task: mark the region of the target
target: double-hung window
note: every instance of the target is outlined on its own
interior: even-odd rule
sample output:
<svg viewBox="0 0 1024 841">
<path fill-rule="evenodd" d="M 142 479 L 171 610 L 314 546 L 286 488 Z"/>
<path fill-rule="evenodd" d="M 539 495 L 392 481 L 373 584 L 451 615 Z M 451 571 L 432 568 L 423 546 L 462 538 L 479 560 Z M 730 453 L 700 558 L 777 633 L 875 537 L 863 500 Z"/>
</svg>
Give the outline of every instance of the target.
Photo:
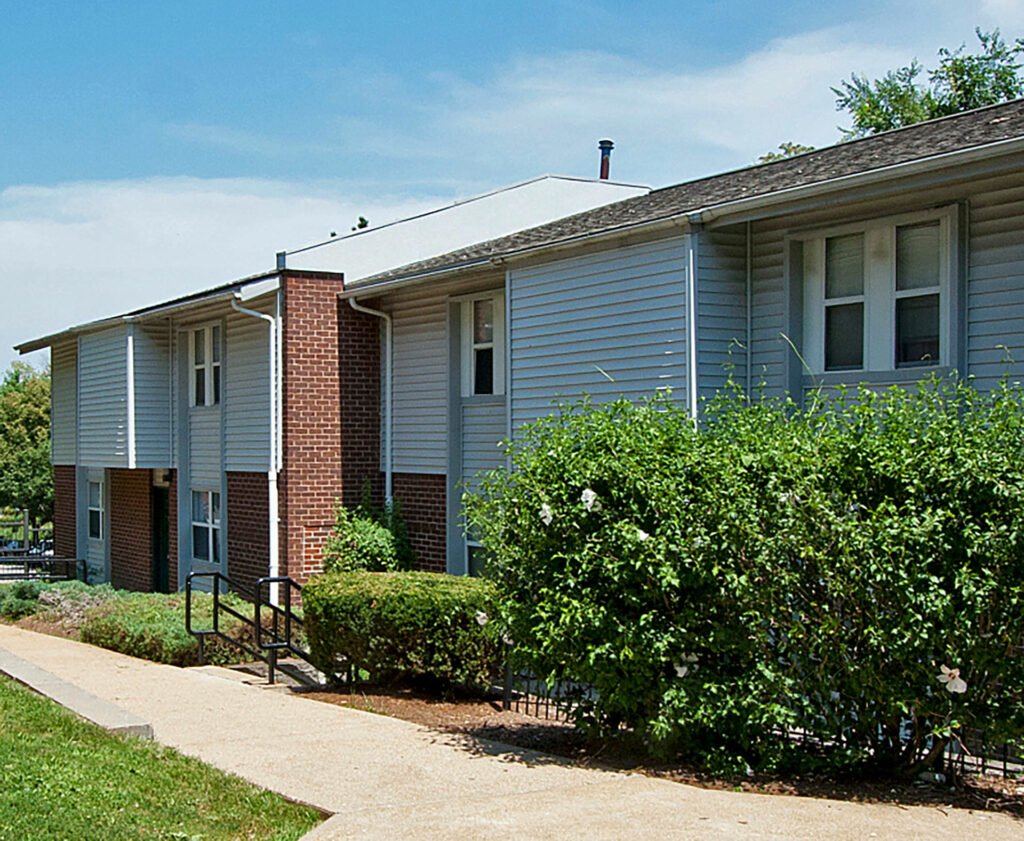
<svg viewBox="0 0 1024 841">
<path fill-rule="evenodd" d="M 212 563 L 220 563 L 221 497 L 220 493 L 206 490 L 193 490 L 191 494 L 192 506 L 192 557 L 196 560 Z"/>
<path fill-rule="evenodd" d="M 191 364 L 191 406 L 210 406 L 219 404 L 221 397 L 221 328 L 217 324 L 196 329 L 191 332 L 190 360 Z"/>
<path fill-rule="evenodd" d="M 103 481 L 88 481 L 88 538 L 93 539 L 103 539 L 104 504 L 103 493 Z"/>
<path fill-rule="evenodd" d="M 902 369 L 948 366 L 951 359 L 952 289 L 951 276 L 954 264 L 955 212 L 947 209 L 890 218 L 793 237 L 802 244 L 803 302 L 803 356 L 813 374 L 893 372 Z"/>
<path fill-rule="evenodd" d="M 504 357 L 504 292 L 500 291 L 465 297 L 461 303 L 461 346 L 462 396 L 499 395 L 504 393 L 505 362 Z"/>
</svg>

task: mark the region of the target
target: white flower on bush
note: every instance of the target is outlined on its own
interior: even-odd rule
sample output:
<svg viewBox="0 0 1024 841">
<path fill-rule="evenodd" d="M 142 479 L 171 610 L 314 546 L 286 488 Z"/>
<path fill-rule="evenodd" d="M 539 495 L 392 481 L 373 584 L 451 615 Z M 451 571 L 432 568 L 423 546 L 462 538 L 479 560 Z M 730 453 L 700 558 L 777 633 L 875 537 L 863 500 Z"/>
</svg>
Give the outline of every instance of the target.
<svg viewBox="0 0 1024 841">
<path fill-rule="evenodd" d="M 672 663 L 678 678 L 686 677 L 691 671 L 696 671 L 698 667 L 697 664 L 698 659 L 696 655 L 692 654 L 683 654 L 681 662 Z"/>
<path fill-rule="evenodd" d="M 488 621 L 488 616 L 486 612 L 482 611 L 477 611 L 475 615 L 476 620 L 479 625 L 482 626 L 486 625 Z"/>
<path fill-rule="evenodd" d="M 539 511 L 540 517 L 545 526 L 550 526 L 553 520 L 553 515 L 551 507 L 548 503 L 543 503 Z"/>
<path fill-rule="evenodd" d="M 596 512 L 601 510 L 602 506 L 601 502 L 598 500 L 596 492 L 589 488 L 583 490 L 581 496 L 581 500 L 588 512 Z"/>
<path fill-rule="evenodd" d="M 937 677 L 940 683 L 944 684 L 947 690 L 951 693 L 962 693 L 966 692 L 967 686 L 966 682 L 960 677 L 960 668 L 949 668 L 943 664 L 940 673 Z"/>
<path fill-rule="evenodd" d="M 642 542 L 647 540 L 651 536 L 647 532 L 640 528 L 637 528 L 637 532 L 636 535 L 638 539 Z"/>
</svg>

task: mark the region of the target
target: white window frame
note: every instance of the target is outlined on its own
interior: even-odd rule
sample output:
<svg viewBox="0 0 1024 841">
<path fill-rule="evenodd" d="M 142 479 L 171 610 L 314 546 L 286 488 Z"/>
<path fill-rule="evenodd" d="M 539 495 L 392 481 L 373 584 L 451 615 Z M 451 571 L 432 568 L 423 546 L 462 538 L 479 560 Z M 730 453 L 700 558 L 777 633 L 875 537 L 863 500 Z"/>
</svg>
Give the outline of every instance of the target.
<svg viewBox="0 0 1024 841">
<path fill-rule="evenodd" d="M 814 375 L 845 376 L 878 372 L 920 372 L 949 366 L 956 338 L 953 333 L 953 275 L 956 265 L 957 217 L 955 205 L 931 210 L 898 215 L 794 234 L 789 239 L 803 244 L 803 333 L 802 352 L 808 368 Z M 863 362 L 860 369 L 825 371 L 825 243 L 828 238 L 856 233 L 864 234 L 864 289 L 862 295 L 827 300 L 828 305 L 864 302 Z M 900 298 L 938 293 L 939 297 L 939 358 L 932 363 L 896 368 L 896 301 Z M 900 291 L 896 289 L 896 228 L 938 221 L 939 225 L 939 283 L 937 287 Z"/>
<path fill-rule="evenodd" d="M 89 479 L 86 484 L 87 502 L 87 512 L 86 533 L 89 540 L 104 540 L 104 526 L 105 502 L 104 497 L 105 489 L 103 480 L 95 480 Z M 92 532 L 92 516 L 94 512 L 98 515 L 99 533 L 95 535 Z M 92 505 L 92 485 L 98 486 L 98 506 Z"/>
<path fill-rule="evenodd" d="M 466 397 L 481 397 L 502 396 L 505 392 L 505 297 L 504 288 L 487 292 L 455 297 L 450 300 L 460 303 L 461 381 L 461 396 Z M 493 342 L 485 344 L 474 343 L 474 302 L 491 300 L 493 308 Z M 474 393 L 476 350 L 491 347 L 493 352 L 492 373 L 492 393 L 480 395 Z"/>
<path fill-rule="evenodd" d="M 215 518 L 213 514 L 214 508 L 212 496 L 216 495 L 218 499 L 217 509 L 221 511 L 224 501 L 220 491 L 206 488 L 192 488 L 189 496 L 190 526 L 189 536 L 190 542 L 190 553 L 194 562 L 212 565 L 219 565 L 223 561 L 220 543 L 222 518 Z M 196 552 L 195 527 L 205 528 L 207 532 L 207 558 L 199 558 Z M 195 494 L 207 495 L 206 508 L 208 515 L 206 520 L 195 520 Z"/>
<path fill-rule="evenodd" d="M 224 387 L 223 366 L 223 326 L 219 321 L 188 329 L 189 381 L 189 403 L 190 407 L 214 406 L 219 405 L 222 400 Z M 196 373 L 199 369 L 203 371 L 204 383 L 204 402 L 198 403 L 196 399 Z M 203 336 L 204 359 L 203 363 L 197 363 L 195 356 L 195 340 L 198 333 Z M 214 361 L 214 340 L 215 328 L 220 329 L 221 339 L 219 346 L 218 360 Z M 215 368 L 220 373 L 218 394 L 214 394 Z"/>
</svg>

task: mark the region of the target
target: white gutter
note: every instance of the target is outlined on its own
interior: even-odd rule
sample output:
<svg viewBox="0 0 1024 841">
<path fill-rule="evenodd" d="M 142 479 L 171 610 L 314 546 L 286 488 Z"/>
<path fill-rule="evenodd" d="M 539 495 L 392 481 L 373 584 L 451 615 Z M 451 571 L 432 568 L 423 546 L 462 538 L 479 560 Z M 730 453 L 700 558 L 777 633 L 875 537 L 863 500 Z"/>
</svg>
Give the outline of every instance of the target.
<svg viewBox="0 0 1024 841">
<path fill-rule="evenodd" d="M 134 368 L 134 324 L 128 324 L 126 332 L 126 377 L 127 409 L 127 467 L 133 470 L 136 466 L 136 415 L 135 406 L 136 402 Z"/>
<path fill-rule="evenodd" d="M 753 280 L 752 271 L 752 223 L 748 220 L 745 225 L 746 243 L 746 256 L 745 260 L 746 266 L 745 288 L 746 298 L 746 369 L 745 386 L 748 399 L 753 393 L 751 380 L 752 374 L 752 284 Z"/>
<path fill-rule="evenodd" d="M 390 314 L 360 305 L 353 297 L 348 297 L 348 303 L 354 310 L 383 319 L 385 327 L 385 357 L 384 361 L 385 375 L 384 417 L 385 457 L 385 504 L 390 504 L 392 497 L 393 475 L 393 441 L 392 418 L 392 384 L 393 379 L 392 364 L 392 319 Z"/>
<path fill-rule="evenodd" d="M 279 371 L 278 366 L 278 340 L 280 312 L 279 297 L 274 316 L 246 308 L 240 305 L 241 294 L 235 293 L 231 300 L 232 308 L 241 313 L 267 321 L 269 326 L 268 355 L 269 379 L 269 452 L 267 477 L 268 481 L 269 574 L 271 578 L 280 576 L 279 529 L 279 509 L 278 476 L 280 468 L 280 454 L 278 444 Z M 275 583 L 271 585 L 270 600 L 273 605 L 279 605 L 279 585 Z"/>
</svg>

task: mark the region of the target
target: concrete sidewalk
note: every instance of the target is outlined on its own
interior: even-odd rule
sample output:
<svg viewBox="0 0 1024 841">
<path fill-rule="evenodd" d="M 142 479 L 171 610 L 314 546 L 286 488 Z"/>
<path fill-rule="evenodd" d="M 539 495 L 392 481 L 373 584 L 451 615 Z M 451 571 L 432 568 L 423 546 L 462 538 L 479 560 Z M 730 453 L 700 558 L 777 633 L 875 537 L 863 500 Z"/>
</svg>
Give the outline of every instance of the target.
<svg viewBox="0 0 1024 841">
<path fill-rule="evenodd" d="M 335 814 L 306 838 L 312 841 L 343 839 L 492 839 L 507 834 L 538 841 L 578 839 L 780 839 L 892 839 L 896 841 L 973 838 L 998 841 L 1024 838 L 1024 823 L 1004 815 L 926 807 L 903 807 L 712 791 L 639 776 L 573 767 L 552 757 L 494 743 L 437 733 L 406 722 L 323 703 L 219 677 L 213 670 L 182 669 L 147 662 L 79 643 L 0 625 L 1 648 L 151 723 L 155 740 L 294 799 Z"/>
</svg>

